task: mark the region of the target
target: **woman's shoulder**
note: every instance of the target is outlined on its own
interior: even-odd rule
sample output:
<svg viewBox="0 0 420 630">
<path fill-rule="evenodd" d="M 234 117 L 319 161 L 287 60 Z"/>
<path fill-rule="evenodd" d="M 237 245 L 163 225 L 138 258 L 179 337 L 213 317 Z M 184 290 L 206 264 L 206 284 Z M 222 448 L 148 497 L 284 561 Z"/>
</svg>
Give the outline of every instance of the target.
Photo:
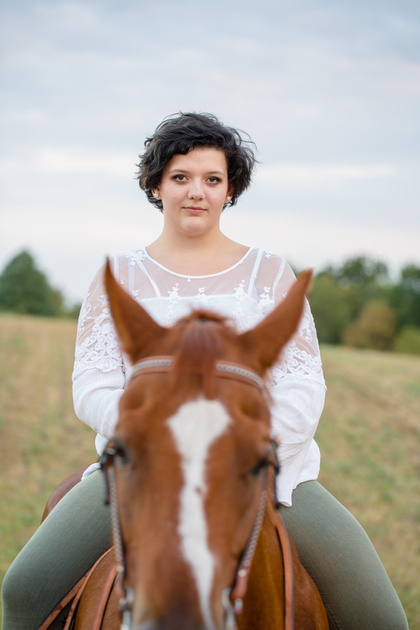
<svg viewBox="0 0 420 630">
<path fill-rule="evenodd" d="M 111 261 L 114 265 L 119 264 L 124 264 L 134 266 L 147 258 L 146 247 L 140 247 L 142 248 L 127 250 L 119 253 L 111 257 Z"/>
<path fill-rule="evenodd" d="M 284 256 L 283 256 L 277 252 L 260 247 L 255 249 L 255 254 L 256 258 L 259 262 L 259 268 L 262 270 L 269 270 L 274 273 L 278 273 L 282 274 L 284 272 L 288 273 L 291 268 Z"/>
<path fill-rule="evenodd" d="M 257 252 L 258 262 L 254 269 L 255 285 L 259 291 L 270 291 L 276 295 L 285 296 L 296 278 L 294 271 L 283 255 L 264 248 L 258 248 Z"/>
<path fill-rule="evenodd" d="M 271 250 L 266 249 L 266 248 L 259 247 L 254 249 L 256 249 L 256 250 L 262 258 L 266 260 L 270 260 L 274 263 L 281 264 L 285 262 L 285 257 L 280 254 Z"/>
<path fill-rule="evenodd" d="M 146 260 L 147 256 L 145 246 L 138 249 L 127 250 L 108 257 L 114 276 L 122 281 L 126 280 L 133 270 L 138 271 L 142 264 L 142 262 Z"/>
<path fill-rule="evenodd" d="M 105 266 L 107 261 L 109 261 L 113 275 L 119 281 L 124 285 L 130 273 L 130 268 L 138 267 L 138 263 L 146 258 L 145 247 L 134 250 L 129 250 L 116 254 L 106 256 L 104 262 L 97 270 L 91 282 L 89 294 L 93 291 L 100 291 L 104 292 L 104 287 L 103 283 Z"/>
</svg>

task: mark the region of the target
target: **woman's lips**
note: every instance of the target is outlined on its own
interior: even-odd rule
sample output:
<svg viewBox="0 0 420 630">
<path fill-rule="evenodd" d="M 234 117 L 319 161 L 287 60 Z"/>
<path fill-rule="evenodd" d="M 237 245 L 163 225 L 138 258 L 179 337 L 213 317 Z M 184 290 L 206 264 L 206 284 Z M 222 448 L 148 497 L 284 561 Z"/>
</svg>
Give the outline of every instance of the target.
<svg viewBox="0 0 420 630">
<path fill-rule="evenodd" d="M 187 206 L 189 207 L 184 207 L 184 210 L 190 214 L 194 214 L 198 215 L 203 213 L 207 211 L 203 208 L 201 207 L 191 206 Z"/>
</svg>

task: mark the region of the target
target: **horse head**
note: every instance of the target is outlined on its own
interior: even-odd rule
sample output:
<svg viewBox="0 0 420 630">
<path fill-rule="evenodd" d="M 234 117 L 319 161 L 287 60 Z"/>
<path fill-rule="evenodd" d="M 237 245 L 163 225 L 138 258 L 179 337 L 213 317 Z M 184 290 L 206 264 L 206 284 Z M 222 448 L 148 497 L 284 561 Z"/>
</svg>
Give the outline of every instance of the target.
<svg viewBox="0 0 420 630">
<path fill-rule="evenodd" d="M 130 627 L 139 630 L 218 630 L 223 628 L 226 612 L 222 602 L 223 595 L 235 582 L 238 563 L 251 536 L 260 507 L 266 469 L 275 462 L 270 433 L 269 398 L 262 380 L 298 326 L 311 273 L 302 274 L 281 303 L 253 329 L 240 334 L 224 319 L 210 312 L 194 312 L 170 328 L 162 327 L 118 285 L 107 264 L 105 280 L 112 315 L 122 348 L 134 367 L 120 403 L 118 424 L 106 451 L 113 454 L 119 524 L 124 551 L 124 582 L 133 594 Z"/>
</svg>

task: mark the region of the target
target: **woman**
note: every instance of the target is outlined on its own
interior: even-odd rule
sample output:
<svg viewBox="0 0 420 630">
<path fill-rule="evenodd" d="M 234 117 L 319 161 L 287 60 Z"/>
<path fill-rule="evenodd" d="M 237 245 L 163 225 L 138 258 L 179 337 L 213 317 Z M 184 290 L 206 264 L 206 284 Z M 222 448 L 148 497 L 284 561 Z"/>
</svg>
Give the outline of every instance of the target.
<svg viewBox="0 0 420 630">
<path fill-rule="evenodd" d="M 114 272 L 120 283 L 163 325 L 170 325 L 192 308 L 201 306 L 231 317 L 240 331 L 250 328 L 282 299 L 294 280 L 294 274 L 281 256 L 234 242 L 220 231 L 220 218 L 224 207 L 234 204 L 250 183 L 255 160 L 251 143 L 209 114 L 182 114 L 167 118 L 144 144 L 146 148 L 139 165 L 139 182 L 150 202 L 163 211 L 163 228 L 159 237 L 147 247 L 120 255 L 113 260 Z M 320 459 L 319 450 L 313 438 L 324 403 L 325 389 L 315 327 L 307 304 L 300 328 L 286 348 L 272 374 L 271 391 L 273 399 L 272 415 L 273 435 L 281 437 L 280 456 L 283 470 L 277 481 L 282 515 L 296 544 L 303 563 L 317 585 L 326 607 L 331 628 L 380 630 L 408 628 L 404 612 L 377 554 L 360 525 L 317 481 Z M 102 480 L 94 465 L 82 481 L 57 506 L 14 562 L 4 582 L 4 630 L 37 628 L 58 602 L 110 544 L 109 513 L 102 500 Z M 79 321 L 75 366 L 73 375 L 75 408 L 79 417 L 97 431 L 96 445 L 99 455 L 112 434 L 118 417 L 118 402 L 124 390 L 128 365 L 120 351 L 109 311 L 100 271 L 94 280 L 83 305 Z M 60 619 L 52 627 L 62 627 Z"/>
</svg>

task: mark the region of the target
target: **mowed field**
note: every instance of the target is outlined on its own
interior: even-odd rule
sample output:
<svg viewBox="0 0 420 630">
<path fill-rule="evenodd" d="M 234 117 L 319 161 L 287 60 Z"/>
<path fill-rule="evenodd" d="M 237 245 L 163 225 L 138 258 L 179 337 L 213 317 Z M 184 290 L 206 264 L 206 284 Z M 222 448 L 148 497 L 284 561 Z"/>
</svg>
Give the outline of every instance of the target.
<svg viewBox="0 0 420 630">
<path fill-rule="evenodd" d="M 323 458 L 320 481 L 353 512 L 369 534 L 400 596 L 412 629 L 420 627 L 420 358 L 326 346 L 321 349 L 328 388 L 326 407 L 317 435 Z M 13 558 L 38 526 L 48 496 L 59 482 L 72 471 L 96 458 L 93 432 L 76 419 L 71 400 L 71 379 L 76 325 L 74 321 L 1 315 L 0 323 L 0 580 Z"/>
</svg>

